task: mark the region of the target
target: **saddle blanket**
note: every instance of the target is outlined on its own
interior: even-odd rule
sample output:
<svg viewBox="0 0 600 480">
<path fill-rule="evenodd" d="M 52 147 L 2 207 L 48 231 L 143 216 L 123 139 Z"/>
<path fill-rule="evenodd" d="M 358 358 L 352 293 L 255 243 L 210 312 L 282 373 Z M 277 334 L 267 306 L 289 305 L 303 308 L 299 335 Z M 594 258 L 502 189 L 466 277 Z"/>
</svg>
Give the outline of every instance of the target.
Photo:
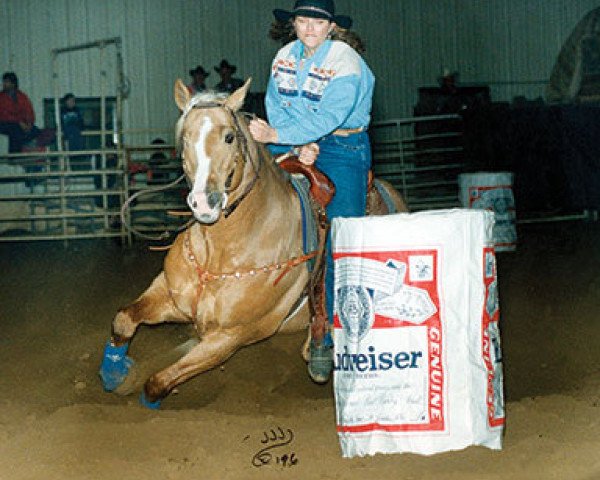
<svg viewBox="0 0 600 480">
<path fill-rule="evenodd" d="M 309 181 L 304 176 L 294 175 L 289 177 L 292 185 L 296 191 L 300 200 L 302 216 L 303 248 L 305 254 L 312 252 L 318 249 L 318 237 L 317 222 L 312 209 L 309 191 L 310 185 Z M 307 262 L 309 271 L 311 273 L 316 259 L 312 259 Z"/>
</svg>

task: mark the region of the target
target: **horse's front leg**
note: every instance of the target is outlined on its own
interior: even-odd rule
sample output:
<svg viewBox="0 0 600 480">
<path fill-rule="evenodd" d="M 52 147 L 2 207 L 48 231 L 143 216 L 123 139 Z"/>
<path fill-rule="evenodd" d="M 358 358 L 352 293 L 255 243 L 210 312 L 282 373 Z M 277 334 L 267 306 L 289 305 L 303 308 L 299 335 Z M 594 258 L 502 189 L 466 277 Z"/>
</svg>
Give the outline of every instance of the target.
<svg viewBox="0 0 600 480">
<path fill-rule="evenodd" d="M 216 330 L 202 336 L 200 343 L 194 347 L 178 361 L 161 371 L 151 376 L 145 383 L 140 402 L 147 407 L 155 409 L 159 408 L 162 400 L 178 385 L 198 374 L 211 369 L 221 364 L 247 343 L 242 341 L 235 331 Z"/>
<path fill-rule="evenodd" d="M 140 324 L 156 324 L 168 321 L 181 322 L 190 321 L 176 307 L 169 293 L 163 271 L 154 280 L 148 289 L 133 303 L 119 310 L 112 323 L 112 336 L 105 346 L 101 367 L 99 372 L 105 391 L 113 391 L 125 381 L 133 362 L 127 354 L 130 342 Z"/>
</svg>

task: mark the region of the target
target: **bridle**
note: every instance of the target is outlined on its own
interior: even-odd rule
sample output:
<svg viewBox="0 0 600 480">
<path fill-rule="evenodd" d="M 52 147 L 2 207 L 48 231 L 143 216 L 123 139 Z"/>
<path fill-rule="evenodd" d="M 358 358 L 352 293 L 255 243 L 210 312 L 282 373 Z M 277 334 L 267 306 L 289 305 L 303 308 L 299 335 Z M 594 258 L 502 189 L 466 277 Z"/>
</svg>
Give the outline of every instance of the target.
<svg viewBox="0 0 600 480">
<path fill-rule="evenodd" d="M 249 152 L 248 141 L 241 127 L 238 116 L 232 109 L 221 103 L 215 102 L 195 103 L 192 99 L 181 115 L 180 121 L 183 122 L 192 109 L 222 108 L 227 111 L 232 120 L 236 139 L 240 142 L 241 148 L 241 155 L 238 153 L 234 168 L 228 177 L 233 177 L 241 157 L 245 165 L 249 160 L 252 165 L 254 172 L 254 176 L 251 181 L 247 184 L 241 195 L 236 198 L 233 202 L 222 210 L 223 215 L 227 218 L 231 215 L 252 190 L 258 179 L 262 158 L 258 154 L 258 163 L 253 162 Z M 122 225 L 137 236 L 153 241 L 162 241 L 168 239 L 172 234 L 168 230 L 156 236 L 152 236 L 139 231 L 133 227 L 126 217 L 126 214 L 132 203 L 138 197 L 145 194 L 155 193 L 173 188 L 185 178 L 191 190 L 192 185 L 187 175 L 184 173 L 174 181 L 166 185 L 140 190 L 128 198 L 121 207 L 120 214 Z M 175 234 L 185 230 L 195 221 L 192 219 L 176 230 Z M 248 118 L 255 118 L 255 114 L 244 112 L 240 113 Z M 228 189 L 225 193 L 229 194 L 233 191 Z"/>
<path fill-rule="evenodd" d="M 259 178 L 259 173 L 261 161 L 260 154 L 256 163 L 252 159 L 249 150 L 248 143 L 248 139 L 241 128 L 240 121 L 236 112 L 224 104 L 216 102 L 196 103 L 190 102 L 182 114 L 181 122 L 184 122 L 188 114 L 194 109 L 201 109 L 222 108 L 228 113 L 232 120 L 235 138 L 238 140 L 241 148 L 241 155 L 238 153 L 234 168 L 229 175 L 229 179 L 233 176 L 241 158 L 243 165 L 249 162 L 251 163 L 254 173 L 252 180 L 246 184 L 244 191 L 230 204 L 221 210 L 226 219 L 232 214 L 252 190 Z M 242 112 L 243 115 L 254 119 L 254 114 Z M 237 186 L 231 190 L 227 189 L 225 193 L 229 194 L 238 187 Z M 186 176 L 189 187 L 192 188 L 189 178 Z"/>
</svg>

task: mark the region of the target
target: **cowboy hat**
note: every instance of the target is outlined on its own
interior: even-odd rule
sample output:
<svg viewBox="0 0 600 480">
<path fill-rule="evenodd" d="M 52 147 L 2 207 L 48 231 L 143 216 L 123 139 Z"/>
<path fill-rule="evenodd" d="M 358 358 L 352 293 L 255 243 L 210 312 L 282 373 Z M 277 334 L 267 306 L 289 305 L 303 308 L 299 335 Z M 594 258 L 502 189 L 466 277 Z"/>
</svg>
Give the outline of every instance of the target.
<svg viewBox="0 0 600 480">
<path fill-rule="evenodd" d="M 277 21 L 284 23 L 296 16 L 301 16 L 326 19 L 335 23 L 343 29 L 349 29 L 352 25 L 352 21 L 351 17 L 342 15 L 335 15 L 335 5 L 333 0 L 296 0 L 293 10 L 289 11 L 278 9 L 273 10 L 273 14 Z"/>
<path fill-rule="evenodd" d="M 216 72 L 219 72 L 224 68 L 231 70 L 232 74 L 236 71 L 237 67 L 235 65 L 231 65 L 226 59 L 223 59 L 218 66 L 215 66 L 214 68 Z"/>
<path fill-rule="evenodd" d="M 196 68 L 189 71 L 190 76 L 192 76 L 192 77 L 196 74 L 201 74 L 205 77 L 208 77 L 210 74 L 210 72 L 205 71 L 203 67 L 199 65 Z"/>
</svg>

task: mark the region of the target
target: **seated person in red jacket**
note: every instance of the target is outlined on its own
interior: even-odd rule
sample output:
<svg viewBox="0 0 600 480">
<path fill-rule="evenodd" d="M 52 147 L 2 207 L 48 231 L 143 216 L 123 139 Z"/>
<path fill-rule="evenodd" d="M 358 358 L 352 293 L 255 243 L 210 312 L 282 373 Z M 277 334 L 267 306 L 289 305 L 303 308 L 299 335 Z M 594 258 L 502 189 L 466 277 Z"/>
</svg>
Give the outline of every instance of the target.
<svg viewBox="0 0 600 480">
<path fill-rule="evenodd" d="M 5 72 L 2 77 L 2 82 L 3 88 L 0 94 L 0 134 L 8 135 L 9 141 L 9 153 L 17 153 L 21 151 L 24 144 L 36 137 L 39 133 L 39 129 L 34 125 L 35 115 L 30 101 L 26 94 L 18 89 L 18 79 L 14 72 Z"/>
</svg>

